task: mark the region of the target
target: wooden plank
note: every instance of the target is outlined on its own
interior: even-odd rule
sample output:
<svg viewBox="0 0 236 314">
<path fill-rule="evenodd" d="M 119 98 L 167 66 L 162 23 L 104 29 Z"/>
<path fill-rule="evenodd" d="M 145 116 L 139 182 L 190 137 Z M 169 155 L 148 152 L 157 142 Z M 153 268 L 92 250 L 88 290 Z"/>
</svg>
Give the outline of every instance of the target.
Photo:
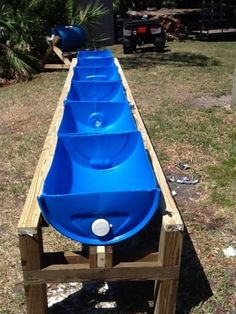
<svg viewBox="0 0 236 314">
<path fill-rule="evenodd" d="M 48 69 L 57 70 L 55 69 L 61 70 L 65 70 L 70 68 L 70 65 L 64 64 L 44 64 L 43 67 L 44 69 Z"/>
<path fill-rule="evenodd" d="M 37 233 L 32 236 L 26 235 L 19 235 L 19 244 L 21 256 L 21 262 L 23 271 L 31 271 L 33 270 L 37 271 L 41 268 L 42 264 L 42 260 L 43 250 L 41 228 Z M 47 291 L 46 284 L 44 283 L 37 285 L 32 285 L 24 282 L 26 300 L 27 314 L 47 314 Z"/>
<path fill-rule="evenodd" d="M 72 252 L 66 251 L 64 252 L 48 252 L 43 254 L 43 266 L 46 267 L 55 264 L 77 264 L 89 263 L 89 259 L 88 254 L 84 254 L 83 252 Z"/>
<path fill-rule="evenodd" d="M 159 247 L 159 260 L 161 264 L 165 267 L 172 266 L 176 266 L 180 265 L 183 237 L 183 233 L 180 231 L 173 231 L 171 232 L 166 230 L 164 225 L 162 225 Z M 157 297 L 155 305 L 154 314 L 174 314 L 175 312 L 177 291 L 178 287 L 178 279 L 173 280 L 168 280 L 164 282 L 159 282 L 158 292 L 154 290 L 154 296 L 156 295 Z"/>
<path fill-rule="evenodd" d="M 89 263 L 91 268 L 99 268 L 112 267 L 113 257 L 112 253 L 113 251 L 111 246 L 91 246 L 89 249 Z"/>
<path fill-rule="evenodd" d="M 43 254 L 43 267 L 47 267 L 51 265 L 60 264 L 83 264 L 89 263 L 93 268 L 96 267 L 96 251 L 96 247 L 92 247 L 94 248 L 94 254 L 92 251 L 89 253 L 95 255 L 92 265 L 91 265 L 91 261 L 87 252 L 72 252 L 68 251 L 64 252 L 47 252 Z M 152 253 L 145 251 L 140 251 L 132 250 L 132 252 L 111 252 L 108 245 L 105 249 L 107 254 L 111 254 L 113 255 L 107 258 L 111 260 L 106 262 L 106 267 L 112 267 L 114 261 L 114 264 L 118 264 L 122 262 L 158 262 L 159 255 L 157 251 Z"/>
<path fill-rule="evenodd" d="M 26 299 L 27 314 L 47 314 L 48 312 L 47 299 L 47 295 L 46 284 L 34 285 L 29 285 L 25 284 L 24 287 Z"/>
<path fill-rule="evenodd" d="M 30 284 L 38 284 L 58 282 L 69 282 L 92 281 L 107 281 L 130 280 L 159 280 L 178 279 L 179 273 L 179 266 L 175 266 L 165 267 L 161 266 L 156 262 L 133 262 L 129 263 L 121 263 L 111 268 L 90 268 L 90 266 L 85 264 L 52 265 L 41 270 L 25 271 L 24 276 L 25 283 Z"/>
<path fill-rule="evenodd" d="M 163 198 L 162 206 L 163 208 L 163 223 L 166 229 L 170 231 L 175 230 L 184 230 L 184 225 L 181 217 L 168 185 L 164 174 L 157 157 L 143 121 L 140 114 L 137 106 L 133 97 L 126 79 L 120 65 L 118 60 L 115 58 L 115 63 L 121 76 L 128 100 L 131 104 L 132 112 L 137 124 L 138 129 L 142 134 L 143 140 L 146 147 L 149 151 L 149 154 L 152 161 L 152 165 L 157 179 L 162 192 Z"/>
<path fill-rule="evenodd" d="M 71 63 L 69 59 L 65 57 L 64 57 L 63 53 L 60 48 L 56 47 L 58 46 L 53 46 L 53 50 L 55 53 L 59 58 L 60 59 L 62 60 L 64 64 L 70 66 Z"/>
<path fill-rule="evenodd" d="M 96 268 L 97 266 L 97 250 L 96 246 L 90 246 L 89 249 L 89 264 L 90 268 Z"/>
<path fill-rule="evenodd" d="M 51 164 L 57 141 L 57 132 L 60 124 L 64 109 L 63 104 L 69 90 L 72 76 L 73 74 L 73 68 L 77 62 L 76 59 L 73 59 L 71 65 L 65 84 L 58 102 L 56 110 L 50 127 L 45 142 L 42 153 L 40 157 L 26 200 L 22 212 L 18 225 L 18 234 L 33 234 L 37 233 L 37 229 L 39 221 L 40 215 L 40 210 L 37 201 L 37 196 L 39 196 L 41 192 L 43 183 L 48 172 L 50 168 Z"/>
<path fill-rule="evenodd" d="M 96 267 L 100 268 L 104 268 L 105 266 L 105 246 L 96 246 L 96 253 L 97 251 L 96 258 L 97 263 Z"/>
<path fill-rule="evenodd" d="M 106 246 L 105 249 L 105 267 L 112 267 L 113 265 L 113 247 L 111 246 Z"/>
</svg>

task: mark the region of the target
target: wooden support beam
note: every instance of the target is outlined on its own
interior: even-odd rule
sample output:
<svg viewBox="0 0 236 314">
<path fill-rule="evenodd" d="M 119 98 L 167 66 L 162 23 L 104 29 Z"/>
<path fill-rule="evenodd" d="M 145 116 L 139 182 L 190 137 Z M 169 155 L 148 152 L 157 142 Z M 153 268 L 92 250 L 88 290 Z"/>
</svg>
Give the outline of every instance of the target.
<svg viewBox="0 0 236 314">
<path fill-rule="evenodd" d="M 91 268 L 99 268 L 112 267 L 113 263 L 113 251 L 112 246 L 90 246 L 89 251 L 89 263 Z"/>
<path fill-rule="evenodd" d="M 66 70 L 70 68 L 70 65 L 64 64 L 44 64 L 44 69 L 48 69 L 55 70 L 57 69 Z"/>
<path fill-rule="evenodd" d="M 64 64 L 70 66 L 71 62 L 70 61 L 67 57 L 64 57 L 63 52 L 62 53 L 61 49 L 54 45 L 53 48 L 53 50 L 55 53 Z"/>
<path fill-rule="evenodd" d="M 132 262 L 128 263 L 121 263 L 112 267 L 102 268 L 92 268 L 87 264 L 52 265 L 40 270 L 26 271 L 24 273 L 24 279 L 26 284 L 39 284 L 55 282 L 63 282 L 98 281 L 103 281 L 136 280 L 157 280 L 178 279 L 179 271 L 179 266 L 162 267 L 155 262 Z"/>
<path fill-rule="evenodd" d="M 159 247 L 159 261 L 163 267 L 167 267 L 180 265 L 181 256 L 182 248 L 183 236 L 182 232 L 177 230 L 173 231 L 168 231 L 163 224 L 162 226 Z M 175 312 L 177 291 L 178 287 L 178 279 L 167 280 L 159 283 L 158 288 L 158 292 L 154 290 L 154 296 L 157 297 L 155 305 L 154 314 L 174 314 Z"/>
<path fill-rule="evenodd" d="M 41 229 L 38 229 L 38 232 L 32 236 L 28 235 L 19 235 L 19 244 L 21 256 L 21 261 L 23 272 L 38 271 L 42 266 L 43 250 Z M 38 285 L 34 285 L 29 283 L 24 282 L 26 300 L 27 314 L 46 314 L 48 309 L 47 302 L 47 291 L 46 284 L 42 283 Z"/>
<path fill-rule="evenodd" d="M 53 39 L 48 41 L 49 46 L 46 52 L 41 61 L 43 69 L 69 69 L 71 64 L 71 61 L 68 59 L 57 45 L 58 45 L 61 39 L 57 36 L 53 36 L 55 37 Z M 59 59 L 64 63 L 62 64 L 48 64 L 44 63 L 50 58 L 53 53 L 55 53 Z"/>
</svg>

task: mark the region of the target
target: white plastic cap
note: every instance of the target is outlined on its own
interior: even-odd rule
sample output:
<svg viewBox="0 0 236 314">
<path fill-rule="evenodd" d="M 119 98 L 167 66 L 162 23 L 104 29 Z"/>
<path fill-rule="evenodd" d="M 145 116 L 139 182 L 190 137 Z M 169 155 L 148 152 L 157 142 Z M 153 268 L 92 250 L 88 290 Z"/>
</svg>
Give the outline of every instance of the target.
<svg viewBox="0 0 236 314">
<path fill-rule="evenodd" d="M 101 236 L 100 237 L 104 236 L 108 234 L 110 230 L 110 226 L 111 227 L 108 221 L 104 219 L 98 219 L 94 221 L 92 225 L 92 229 L 93 233 L 97 236 Z"/>
</svg>

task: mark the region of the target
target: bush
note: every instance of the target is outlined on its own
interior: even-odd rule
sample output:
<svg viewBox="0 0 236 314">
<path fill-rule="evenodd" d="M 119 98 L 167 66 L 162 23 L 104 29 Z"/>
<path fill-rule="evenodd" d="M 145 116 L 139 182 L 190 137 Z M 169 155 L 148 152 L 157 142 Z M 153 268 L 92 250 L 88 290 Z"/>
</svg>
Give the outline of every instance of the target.
<svg viewBox="0 0 236 314">
<path fill-rule="evenodd" d="M 74 0 L 52 0 L 48 1 L 42 0 L 16 0 L 8 1 L 0 1 L 0 77 L 7 79 L 21 80 L 30 78 L 35 71 L 39 70 L 39 59 L 46 49 L 45 37 L 49 28 L 53 26 L 70 25 L 82 25 L 89 29 L 96 26 L 100 17 L 106 13 L 106 11 L 99 1 L 93 1 L 83 6 L 75 4 Z"/>
</svg>

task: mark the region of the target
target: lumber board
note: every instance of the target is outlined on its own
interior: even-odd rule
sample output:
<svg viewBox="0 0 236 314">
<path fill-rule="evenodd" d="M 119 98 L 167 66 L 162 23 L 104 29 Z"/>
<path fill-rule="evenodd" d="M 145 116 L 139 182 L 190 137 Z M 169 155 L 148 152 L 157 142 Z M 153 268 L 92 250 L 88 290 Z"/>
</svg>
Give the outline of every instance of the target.
<svg viewBox="0 0 236 314">
<path fill-rule="evenodd" d="M 115 57 L 115 63 L 121 76 L 128 100 L 130 102 L 133 115 L 135 119 L 138 128 L 142 135 L 145 147 L 148 149 L 149 153 L 152 163 L 153 169 L 159 184 L 163 197 L 161 204 L 163 215 L 163 222 L 164 228 L 168 231 L 183 231 L 184 225 L 181 217 L 175 202 L 173 198 L 169 187 L 162 169 L 147 131 L 131 91 L 122 69 L 118 60 Z"/>
<path fill-rule="evenodd" d="M 54 252 L 49 252 L 43 253 L 43 262 L 44 268 L 51 265 L 62 264 L 84 264 L 89 263 L 91 268 L 97 267 L 96 264 L 96 247 L 92 247 L 94 251 L 90 250 L 89 254 L 86 252 L 72 252 L 68 251 Z M 113 252 L 110 250 L 110 246 L 106 246 L 106 254 L 111 254 L 112 256 L 108 256 L 108 260 L 105 265 L 105 267 L 110 267 L 121 262 L 130 262 L 134 261 L 143 262 L 158 262 L 159 256 L 158 252 L 152 252 L 152 253 L 145 251 L 136 250 L 132 250 L 132 254 L 129 252 Z M 109 257 L 111 259 L 109 262 Z M 92 258 L 91 256 L 92 253 Z"/>
<path fill-rule="evenodd" d="M 174 266 L 180 265 L 181 256 L 182 248 L 183 236 L 182 232 L 167 232 L 162 224 L 160 239 L 159 248 L 159 261 L 163 267 Z M 157 286 L 154 292 L 155 299 L 155 303 L 154 314 L 160 314 L 164 313 L 167 314 L 174 314 L 176 305 L 176 298 L 178 286 L 178 279 L 168 280 L 160 282 L 158 288 Z"/>
<path fill-rule="evenodd" d="M 60 70 L 65 69 L 69 69 L 70 67 L 70 65 L 66 64 L 44 64 L 43 68 L 46 69 L 53 69 L 51 70 L 62 69 Z"/>
<path fill-rule="evenodd" d="M 37 202 L 37 198 L 41 193 L 44 181 L 50 168 L 57 141 L 57 133 L 62 117 L 64 109 L 64 104 L 63 104 L 69 90 L 73 73 L 73 68 L 76 63 L 76 59 L 73 59 L 71 65 L 67 78 L 57 105 L 57 107 L 50 126 L 38 163 L 24 206 L 22 212 L 18 225 L 18 233 L 32 235 L 37 233 L 37 228 L 39 223 L 40 215 L 40 210 L 39 206 Z"/>
<path fill-rule="evenodd" d="M 63 64 L 70 66 L 71 63 L 69 59 L 65 57 L 64 57 L 63 53 L 60 48 L 56 47 L 58 46 L 53 46 L 53 50 L 55 53 L 59 58 L 60 59 L 65 63 Z"/>
<path fill-rule="evenodd" d="M 52 265 L 40 270 L 24 271 L 24 278 L 25 284 L 42 284 L 56 282 L 69 282 L 92 281 L 109 281 L 132 280 L 177 280 L 179 275 L 179 266 L 170 266 L 164 267 L 156 262 L 132 262 L 128 263 L 121 263 L 112 267 L 102 268 L 90 268 L 89 264 L 72 264 Z"/>
<path fill-rule="evenodd" d="M 19 244 L 21 256 L 21 262 L 23 271 L 37 270 L 41 268 L 42 264 L 43 247 L 42 242 L 42 231 L 40 227 L 37 231 L 37 234 L 35 234 L 31 237 L 27 235 L 19 235 Z M 24 281 L 24 285 L 26 300 L 27 313 L 43 314 L 47 313 L 47 289 L 46 284 L 33 285 L 27 284 Z"/>
</svg>

